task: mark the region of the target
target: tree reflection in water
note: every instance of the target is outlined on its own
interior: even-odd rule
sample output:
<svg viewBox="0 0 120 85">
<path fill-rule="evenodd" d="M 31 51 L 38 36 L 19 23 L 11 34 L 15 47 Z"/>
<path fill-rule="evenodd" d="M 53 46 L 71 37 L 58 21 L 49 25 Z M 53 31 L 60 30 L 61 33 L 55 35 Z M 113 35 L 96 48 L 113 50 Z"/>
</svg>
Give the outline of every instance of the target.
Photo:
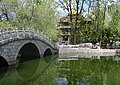
<svg viewBox="0 0 120 85">
<path fill-rule="evenodd" d="M 58 79 L 59 77 L 62 78 L 66 78 L 68 83 L 68 85 L 119 85 L 120 83 L 120 77 L 119 79 L 120 73 L 120 63 L 119 58 L 120 60 L 120 55 L 118 54 L 119 55 L 111 56 L 100 56 L 100 58 L 97 58 L 97 56 L 93 56 L 93 57 L 89 58 L 78 57 L 77 61 L 75 57 L 75 61 L 72 57 L 71 61 L 70 59 L 67 60 L 66 58 L 65 60 L 63 59 L 57 64 L 59 76 Z M 63 81 L 62 81 L 60 82 L 65 82 Z M 60 79 L 58 82 L 59 83 Z M 92 58 L 94 57 L 94 59 Z M 61 83 L 60 85 L 62 85 Z"/>
<path fill-rule="evenodd" d="M 55 56 L 59 56 L 57 55 L 54 56 L 54 55 L 43 58 L 32 60 L 25 62 L 22 63 L 17 66 L 17 68 L 10 68 L 7 72 L 3 71 L 0 71 L 0 85 L 119 85 L 120 83 L 120 54 L 118 54 L 114 56 L 95 56 L 85 56 L 85 55 L 81 57 L 82 56 L 70 56 L 66 58 L 65 57 L 61 59 L 59 59 Z"/>
</svg>

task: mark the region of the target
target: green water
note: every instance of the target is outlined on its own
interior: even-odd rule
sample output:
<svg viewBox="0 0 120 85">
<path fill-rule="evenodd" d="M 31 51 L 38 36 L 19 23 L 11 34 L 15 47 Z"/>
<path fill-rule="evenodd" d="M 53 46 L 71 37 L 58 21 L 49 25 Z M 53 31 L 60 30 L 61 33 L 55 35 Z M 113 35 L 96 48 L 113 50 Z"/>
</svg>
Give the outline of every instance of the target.
<svg viewBox="0 0 120 85">
<path fill-rule="evenodd" d="M 6 68 L 0 68 L 0 85 L 120 85 L 120 54 L 111 55 L 107 56 L 95 56 L 87 56 L 79 54 L 80 55 L 59 55 L 59 58 L 58 55 L 48 56 L 44 58 L 36 59 L 20 63 L 15 66 L 10 67 Z"/>
</svg>

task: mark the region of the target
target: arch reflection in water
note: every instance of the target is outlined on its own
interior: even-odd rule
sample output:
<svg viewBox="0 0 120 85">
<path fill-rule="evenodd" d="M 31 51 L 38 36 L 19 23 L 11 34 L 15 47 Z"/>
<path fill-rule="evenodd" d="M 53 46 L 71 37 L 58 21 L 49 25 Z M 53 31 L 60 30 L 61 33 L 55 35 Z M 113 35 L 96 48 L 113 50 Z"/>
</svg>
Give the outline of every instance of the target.
<svg viewBox="0 0 120 85">
<path fill-rule="evenodd" d="M 8 67 L 2 67 L 4 68 L 0 68 L 0 82 L 1 80 L 5 75 L 8 69 Z"/>
<path fill-rule="evenodd" d="M 34 75 L 38 68 L 40 61 L 40 59 L 32 59 L 34 60 L 30 60 L 26 62 L 19 63 L 18 68 L 17 66 L 17 71 L 18 75 L 22 78 L 32 78 L 33 74 Z"/>
<path fill-rule="evenodd" d="M 45 56 L 43 59 L 45 63 L 49 63 L 51 60 L 52 55 L 48 55 L 50 56 Z"/>
<path fill-rule="evenodd" d="M 39 76 L 49 67 L 52 62 L 52 60 L 51 56 L 46 56 L 46 57 L 38 59 L 35 59 L 25 62 L 19 64 L 17 70 L 18 75 L 22 78 L 30 79 L 33 78 L 37 75 L 38 76 L 39 74 Z"/>
<path fill-rule="evenodd" d="M 9 70 L 5 73 L 1 73 L 3 74 L 3 76 L 0 81 L 0 85 L 50 85 L 50 82 L 54 79 L 53 72 L 55 76 L 55 74 L 54 69 L 50 68 L 48 67 L 50 67 L 55 63 L 56 59 L 56 57 L 51 57 L 51 58 L 50 62 L 46 63 L 45 64 L 44 58 L 37 59 L 24 62 L 20 63 L 17 67 L 18 68 L 7 69 Z M 53 85 L 52 83 L 51 85 Z"/>
<path fill-rule="evenodd" d="M 28 43 L 26 44 L 22 47 L 18 53 L 18 57 L 17 55 L 18 60 L 20 60 L 20 62 L 28 61 L 29 60 L 37 58 L 40 58 L 40 53 L 36 45 L 32 43 Z"/>
</svg>

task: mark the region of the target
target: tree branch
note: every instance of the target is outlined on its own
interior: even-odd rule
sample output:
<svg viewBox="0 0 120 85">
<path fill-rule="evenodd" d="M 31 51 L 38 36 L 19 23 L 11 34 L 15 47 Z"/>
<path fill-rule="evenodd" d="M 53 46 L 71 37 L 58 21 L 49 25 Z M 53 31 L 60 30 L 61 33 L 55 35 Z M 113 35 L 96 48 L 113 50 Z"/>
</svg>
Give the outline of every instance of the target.
<svg viewBox="0 0 120 85">
<path fill-rule="evenodd" d="M 59 0 L 59 1 L 68 12 L 69 12 L 69 10 L 68 6 L 66 7 L 64 3 Z"/>
<path fill-rule="evenodd" d="M 83 7 L 85 0 L 82 0 L 82 3 L 81 8 L 79 14 L 81 14 L 83 9 Z"/>
</svg>

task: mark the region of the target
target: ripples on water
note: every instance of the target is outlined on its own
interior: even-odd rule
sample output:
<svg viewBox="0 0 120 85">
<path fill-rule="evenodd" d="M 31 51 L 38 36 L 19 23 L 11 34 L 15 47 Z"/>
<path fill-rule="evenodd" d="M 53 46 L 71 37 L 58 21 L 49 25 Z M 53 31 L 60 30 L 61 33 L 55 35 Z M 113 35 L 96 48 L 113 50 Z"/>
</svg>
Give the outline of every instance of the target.
<svg viewBox="0 0 120 85">
<path fill-rule="evenodd" d="M 6 68 L 0 68 L 0 85 L 120 85 L 120 54 L 63 54 L 61 55 L 56 55 L 48 56 L 44 58 L 37 59 L 31 60 L 24 62 L 20 63 L 15 66 L 10 67 Z"/>
</svg>

